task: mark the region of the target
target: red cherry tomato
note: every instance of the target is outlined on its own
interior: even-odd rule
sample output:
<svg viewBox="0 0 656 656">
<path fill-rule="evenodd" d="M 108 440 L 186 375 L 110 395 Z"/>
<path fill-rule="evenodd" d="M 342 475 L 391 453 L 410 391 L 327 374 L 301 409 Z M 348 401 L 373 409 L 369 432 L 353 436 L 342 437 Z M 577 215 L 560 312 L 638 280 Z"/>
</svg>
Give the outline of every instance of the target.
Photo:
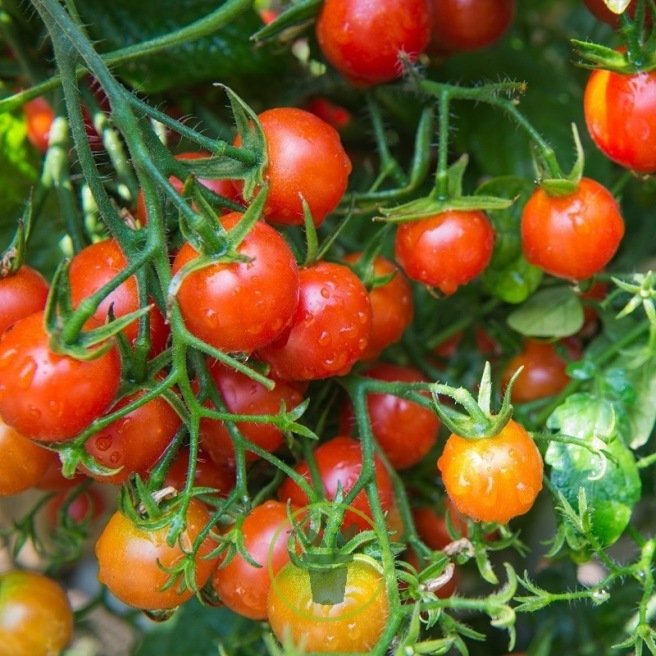
<svg viewBox="0 0 656 656">
<path fill-rule="evenodd" d="M 58 493 L 48 501 L 45 509 L 48 522 L 54 527 L 60 520 L 60 513 L 65 513 L 69 522 L 79 525 L 85 525 L 99 518 L 104 513 L 106 505 L 104 498 L 97 487 L 91 486 L 83 490 L 73 492 L 63 491 Z"/>
<path fill-rule="evenodd" d="M 89 245 L 81 250 L 72 258 L 69 271 L 72 304 L 75 309 L 88 297 L 96 292 L 127 267 L 128 262 L 117 241 L 112 238 Z M 110 307 L 116 319 L 140 309 L 139 292 L 136 276 L 131 276 L 110 293 L 100 304 L 92 317 L 96 322 L 103 323 L 107 320 Z M 151 355 L 155 355 L 164 349 L 169 336 L 170 331 L 160 310 L 154 305 L 149 314 L 151 349 Z M 140 321 L 136 320 L 124 329 L 125 337 L 132 342 L 137 339 Z"/>
<path fill-rule="evenodd" d="M 459 512 L 477 521 L 506 523 L 512 519 L 529 511 L 542 487 L 543 462 L 540 453 L 525 428 L 511 419 L 498 435 L 469 440 L 456 434 L 451 434 L 437 463 L 448 495 Z"/>
<path fill-rule="evenodd" d="M 213 488 L 219 497 L 226 497 L 234 487 L 235 481 L 235 471 L 229 467 L 218 465 L 203 451 L 199 449 L 196 464 L 194 483 L 195 487 L 204 487 Z M 164 485 L 173 487 L 178 491 L 182 491 L 186 485 L 189 460 L 189 452 L 188 448 L 183 448 L 179 452 L 168 469 Z"/>
<path fill-rule="evenodd" d="M 316 22 L 316 35 L 323 55 L 338 71 L 356 85 L 372 85 L 390 81 L 401 76 L 403 72 L 402 56 L 407 56 L 409 61 L 414 61 L 424 51 L 430 38 L 431 16 L 428 0 L 378 0 L 374 2 L 367 0 L 325 0 Z"/>
<path fill-rule="evenodd" d="M 2 652 L 8 656 L 54 656 L 61 654 L 72 638 L 74 622 L 73 612 L 65 592 L 57 582 L 36 572 L 18 571 L 14 570 L 0 574 L 0 641 Z"/>
<path fill-rule="evenodd" d="M 79 472 L 70 478 L 64 478 L 62 471 L 62 464 L 58 453 L 51 451 L 46 451 L 50 455 L 48 466 L 38 482 L 35 486 L 38 489 L 53 492 L 58 492 L 67 491 L 79 485 L 89 478 L 85 475 Z"/>
<path fill-rule="evenodd" d="M 427 285 L 439 288 L 444 294 L 453 294 L 460 285 L 468 283 L 482 272 L 487 266 L 492 256 L 495 234 L 492 226 L 486 215 L 479 211 L 467 211 L 449 210 L 427 218 L 400 224 L 397 230 L 395 244 L 395 253 L 396 259 L 408 276 L 412 279 Z"/>
<path fill-rule="evenodd" d="M 590 12 L 599 20 L 617 28 L 620 23 L 620 15 L 613 12 L 608 8 L 604 0 L 584 0 L 584 3 Z M 637 3 L 635 0 L 631 0 L 625 12 L 632 17 L 634 16 L 637 7 Z"/>
<path fill-rule="evenodd" d="M 124 514 L 116 512 L 110 519 L 96 543 L 95 552 L 98 563 L 98 578 L 118 599 L 133 607 L 146 610 L 157 610 L 174 608 L 188 600 L 194 595 L 194 591 L 179 580 L 165 589 L 171 575 L 164 569 L 170 569 L 181 561 L 194 544 L 195 540 L 210 520 L 210 514 L 200 501 L 191 499 L 186 517 L 186 527 L 177 543 L 170 547 L 167 541 L 168 526 L 150 531 L 138 526 Z M 212 538 L 206 537 L 195 554 L 195 586 L 200 589 L 207 581 L 216 567 L 216 558 L 206 558 L 217 545 Z"/>
<path fill-rule="evenodd" d="M 10 326 L 17 321 L 45 308 L 49 289 L 48 283 L 39 272 L 26 265 L 22 265 L 15 274 L 0 278 L 0 320 L 0 335 Z"/>
<path fill-rule="evenodd" d="M 338 133 L 333 127 L 310 112 L 295 108 L 274 108 L 261 113 L 258 117 L 264 133 L 267 147 L 268 165 L 265 172 L 265 178 L 269 186 L 263 217 L 269 222 L 287 225 L 303 225 L 304 217 L 301 196 L 307 202 L 315 225 L 319 226 L 338 205 L 345 193 L 352 166 L 350 160 L 343 147 Z M 236 184 L 240 194 L 244 186 L 241 181 Z M 234 142 L 238 146 L 242 143 L 239 135 Z"/>
<path fill-rule="evenodd" d="M 307 106 L 307 110 L 336 129 L 343 130 L 348 126 L 352 119 L 351 113 L 343 107 L 334 103 L 326 98 L 320 97 L 312 99 Z"/>
<path fill-rule="evenodd" d="M 631 170 L 641 173 L 656 173 L 656 71 L 623 74 L 601 69 L 592 72 L 586 85 L 584 97 L 584 111 L 587 128 L 597 147 L 611 160 Z"/>
<path fill-rule="evenodd" d="M 136 473 L 145 478 L 148 472 L 164 452 L 182 424 L 181 419 L 165 399 L 160 396 L 149 401 L 92 435 L 85 443 L 85 450 L 100 464 L 106 467 L 121 470 L 113 474 L 103 475 L 84 470 L 87 475 L 102 482 L 118 485 L 128 480 L 130 475 Z M 142 396 L 145 392 L 141 391 L 120 400 L 111 410 L 116 411 Z"/>
<path fill-rule="evenodd" d="M 283 404 L 288 412 L 300 404 L 304 398 L 302 393 L 297 387 L 283 381 L 277 381 L 274 389 L 270 390 L 247 376 L 224 366 L 214 361 L 210 367 L 210 372 L 229 412 L 236 414 L 278 414 Z M 230 434 L 224 423 L 204 417 L 200 424 L 200 439 L 205 450 L 215 463 L 222 465 L 234 465 L 234 448 Z M 243 436 L 256 445 L 270 452 L 277 450 L 283 443 L 284 437 L 280 429 L 273 424 L 238 422 L 237 425 Z M 252 461 L 258 458 L 253 452 L 247 452 L 247 459 Z"/>
<path fill-rule="evenodd" d="M 612 195 L 604 186 L 589 178 L 582 178 L 575 192 L 564 196 L 551 196 L 541 188 L 535 190 L 524 207 L 521 220 L 521 233 L 523 253 L 528 261 L 554 276 L 574 280 L 580 280 L 590 277 L 605 267 L 615 254 L 624 234 L 624 223 L 617 203 Z"/>
<path fill-rule="evenodd" d="M 402 469 L 413 466 L 422 460 L 436 442 L 440 424 L 438 417 L 434 412 L 402 397 L 392 394 L 375 394 L 368 394 L 367 404 L 372 430 L 376 440 L 395 469 Z M 412 367 L 380 363 L 368 370 L 365 375 L 378 380 L 393 382 L 429 382 L 418 370 Z M 349 432 L 355 421 L 352 408 L 349 403 L 343 410 L 341 425 L 342 432 Z"/>
<path fill-rule="evenodd" d="M 447 54 L 480 49 L 488 46 L 499 40 L 511 25 L 515 12 L 516 0 L 432 0 L 433 20 L 430 48 L 434 51 Z"/>
<path fill-rule="evenodd" d="M 26 121 L 27 138 L 36 149 L 43 153 L 47 151 L 49 143 L 49 134 L 55 114 L 49 102 L 44 97 L 38 97 L 22 105 Z"/>
<path fill-rule="evenodd" d="M 289 562 L 288 543 L 292 528 L 289 518 L 287 505 L 276 501 L 267 501 L 248 512 L 241 527 L 243 535 L 243 546 L 253 560 L 261 566 L 256 567 L 238 552 L 223 565 L 218 566 L 212 580 L 213 586 L 220 599 L 228 608 L 241 615 L 252 619 L 263 620 L 267 618 L 267 598 L 273 577 Z M 289 509 L 293 516 L 294 509 Z"/>
<path fill-rule="evenodd" d="M 346 266 L 325 262 L 321 262 L 300 270 L 300 299 L 293 316 L 290 328 L 277 340 L 259 351 L 261 358 L 271 365 L 273 376 L 285 380 L 314 380 L 348 373 L 356 361 L 361 359 L 367 348 L 371 334 L 372 316 L 371 304 L 365 287 L 356 275 Z"/>
<path fill-rule="evenodd" d="M 361 447 L 360 443 L 350 437 L 338 436 L 322 444 L 315 449 L 314 456 L 319 474 L 322 481 L 326 499 L 333 502 L 341 488 L 343 495 L 347 495 L 360 477 L 363 465 Z M 342 527 L 345 531 L 352 530 L 360 531 L 372 529 L 371 510 L 365 490 L 361 490 L 350 505 L 353 511 L 349 510 L 345 513 Z M 383 510 L 388 511 L 393 507 L 394 501 L 391 479 L 380 459 L 376 456 L 374 462 L 375 480 Z M 293 480 L 288 478 L 279 489 L 278 498 L 282 501 L 289 501 L 296 506 L 301 507 L 306 506 L 309 501 L 307 495 Z M 311 475 L 307 462 L 303 462 L 296 466 L 295 470 L 311 484 Z"/>
<path fill-rule="evenodd" d="M 405 330 L 412 322 L 414 310 L 413 305 L 412 289 L 404 275 L 392 262 L 381 256 L 374 258 L 372 274 L 374 278 L 384 278 L 393 274 L 392 279 L 381 285 L 372 287 L 368 292 L 372 310 L 372 328 L 368 346 L 361 359 L 367 360 L 376 358 L 384 349 L 400 340 Z M 352 253 L 343 258 L 347 264 L 356 264 L 360 259 L 361 253 Z"/>
<path fill-rule="evenodd" d="M 93 421 L 104 413 L 116 396 L 120 384 L 121 366 L 118 349 L 114 346 L 97 358 L 85 361 L 54 353 L 50 348 L 50 337 L 45 329 L 43 312 L 39 312 L 17 322 L 0 340 L 0 416 L 9 425 L 28 438 L 47 441 L 63 441 L 73 438 Z"/>
<path fill-rule="evenodd" d="M 177 296 L 181 312 L 188 330 L 200 339 L 221 350 L 250 352 L 271 342 L 289 325 L 298 302 L 299 287 L 298 270 L 293 253 L 281 235 L 264 222 L 257 222 L 236 249 L 240 254 L 249 258 L 248 262 L 219 261 L 187 275 L 179 288 Z M 173 274 L 177 273 L 185 264 L 197 259 L 198 253 L 188 241 L 182 246 L 173 264 Z M 221 218 L 222 224 L 228 231 L 236 226 L 243 215 L 239 213 L 231 213 Z"/>
</svg>

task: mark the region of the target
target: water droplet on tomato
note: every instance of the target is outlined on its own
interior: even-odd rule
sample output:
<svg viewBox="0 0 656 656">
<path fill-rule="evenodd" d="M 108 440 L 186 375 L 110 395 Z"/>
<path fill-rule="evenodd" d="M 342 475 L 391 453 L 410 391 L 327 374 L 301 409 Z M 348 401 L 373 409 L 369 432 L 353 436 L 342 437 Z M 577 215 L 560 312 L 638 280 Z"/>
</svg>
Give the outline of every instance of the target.
<svg viewBox="0 0 656 656">
<path fill-rule="evenodd" d="M 18 351 L 15 347 L 4 352 L 0 358 L 0 368 L 4 368 L 4 367 L 8 366 L 15 357 Z"/>
<path fill-rule="evenodd" d="M 322 331 L 318 337 L 318 344 L 322 346 L 326 346 L 330 344 L 332 340 L 330 334 L 326 331 Z"/>
<path fill-rule="evenodd" d="M 112 439 L 107 436 L 100 436 L 95 441 L 95 446 L 97 450 L 102 451 L 106 451 L 111 447 L 112 443 Z"/>
</svg>

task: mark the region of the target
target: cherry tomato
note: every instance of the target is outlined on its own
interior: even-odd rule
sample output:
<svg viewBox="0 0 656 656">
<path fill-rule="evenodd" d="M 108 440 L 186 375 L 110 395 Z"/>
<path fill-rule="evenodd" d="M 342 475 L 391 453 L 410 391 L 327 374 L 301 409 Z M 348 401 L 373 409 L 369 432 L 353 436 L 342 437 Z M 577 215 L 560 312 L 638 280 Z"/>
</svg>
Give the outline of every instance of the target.
<svg viewBox="0 0 656 656">
<path fill-rule="evenodd" d="M 0 420 L 0 477 L 0 497 L 13 495 L 36 486 L 50 465 L 52 456 L 56 455 L 23 436 Z"/>
<path fill-rule="evenodd" d="M 194 486 L 213 488 L 219 497 L 226 497 L 234 487 L 235 481 L 235 471 L 229 467 L 216 464 L 204 451 L 199 449 L 197 457 L 194 481 Z M 178 453 L 167 471 L 164 485 L 173 487 L 179 492 L 183 490 L 186 484 L 189 461 L 189 452 L 188 448 L 183 448 Z"/>
<path fill-rule="evenodd" d="M 413 300 L 411 287 L 404 275 L 393 263 L 381 256 L 377 256 L 373 261 L 372 274 L 373 278 L 383 278 L 393 275 L 390 281 L 373 287 L 368 291 L 372 310 L 372 326 L 369 344 L 361 359 L 375 359 L 384 349 L 400 340 L 406 328 L 412 323 L 413 315 Z M 344 261 L 349 264 L 356 264 L 360 259 L 361 253 L 353 253 L 345 256 Z"/>
<path fill-rule="evenodd" d="M 263 130 L 267 148 L 268 164 L 264 177 L 269 186 L 264 212 L 265 220 L 274 223 L 288 225 L 304 225 L 304 217 L 301 196 L 307 202 L 315 225 L 319 226 L 337 206 L 344 195 L 352 167 L 350 160 L 343 147 L 338 133 L 333 127 L 310 112 L 295 108 L 274 108 L 261 113 L 258 117 Z M 243 184 L 241 180 L 236 186 L 242 192 Z M 240 145 L 242 139 L 238 136 L 234 144 Z"/>
<path fill-rule="evenodd" d="M 553 343 L 527 339 L 524 345 L 524 349 L 507 363 L 502 373 L 503 386 L 506 387 L 512 376 L 520 366 L 524 367 L 512 386 L 511 397 L 513 403 L 523 403 L 554 395 L 563 390 L 570 380 L 566 372 L 567 361 L 559 354 Z"/>
<path fill-rule="evenodd" d="M 602 270 L 615 254 L 624 234 L 624 222 L 617 203 L 612 195 L 604 186 L 589 178 L 582 178 L 575 192 L 562 196 L 551 196 L 541 188 L 535 190 L 524 207 L 521 220 L 522 249 L 527 261 L 554 276 L 574 280 L 583 280 Z"/>
<path fill-rule="evenodd" d="M 584 111 L 587 128 L 597 147 L 611 160 L 631 170 L 641 173 L 656 173 L 656 71 L 623 74 L 601 69 L 592 71 L 586 86 L 584 97 Z"/>
<path fill-rule="evenodd" d="M 23 104 L 23 111 L 26 121 L 27 138 L 36 149 L 43 153 L 47 151 L 49 143 L 49 136 L 51 127 L 55 117 L 55 113 L 50 104 L 44 97 L 38 97 Z"/>
<path fill-rule="evenodd" d="M 411 279 L 439 289 L 445 294 L 453 294 L 460 285 L 468 283 L 482 272 L 487 266 L 491 258 L 494 244 L 495 234 L 492 226 L 486 214 L 480 211 L 467 211 L 449 210 L 430 217 L 400 224 L 397 230 L 395 242 L 395 252 L 396 260 Z"/>
<path fill-rule="evenodd" d="M 334 501 L 341 489 L 342 496 L 347 495 L 359 479 L 363 465 L 361 447 L 359 442 L 347 436 L 337 436 L 315 448 L 314 456 L 319 474 L 321 478 L 326 499 Z M 373 529 L 373 523 L 369 519 L 372 514 L 366 492 L 363 488 L 357 495 L 349 507 L 353 509 L 346 512 L 342 526 L 344 530 L 353 529 L 360 531 Z M 374 473 L 377 488 L 383 510 L 388 511 L 392 508 L 394 501 L 391 478 L 377 455 L 374 460 Z M 289 501 L 296 506 L 303 507 L 309 503 L 308 495 L 289 477 L 279 488 L 278 497 L 281 501 Z M 294 468 L 311 484 L 310 470 L 307 462 L 303 461 Z"/>
<path fill-rule="evenodd" d="M 620 23 L 620 15 L 613 12 L 609 9 L 603 0 L 584 0 L 584 3 L 590 12 L 599 20 L 617 28 Z M 637 2 L 635 0 L 631 0 L 628 6 L 625 10 L 628 15 L 634 17 L 637 6 Z"/>
<path fill-rule="evenodd" d="M 248 512 L 241 527 L 244 547 L 252 559 L 261 566 L 256 567 L 238 552 L 224 565 L 219 565 L 212 579 L 213 586 L 220 599 L 228 608 L 241 615 L 253 619 L 262 620 L 267 618 L 267 597 L 272 579 L 289 561 L 288 547 L 289 537 L 292 531 L 292 525 L 289 519 L 287 505 L 276 501 L 267 501 Z M 292 515 L 295 510 L 291 508 Z"/>
<path fill-rule="evenodd" d="M 412 62 L 423 52 L 429 42 L 431 25 L 431 14 L 428 0 L 379 0 L 375 3 L 368 0 L 325 0 L 316 22 L 316 35 L 323 54 L 330 64 L 354 84 L 363 86 L 384 83 L 400 77 L 403 72 L 402 55 Z"/>
<path fill-rule="evenodd" d="M 281 235 L 264 222 L 257 222 L 238 246 L 236 251 L 250 259 L 246 262 L 218 261 L 187 275 L 180 286 L 177 297 L 187 329 L 198 338 L 221 350 L 250 352 L 271 342 L 289 325 L 298 302 L 299 288 L 299 273 L 293 253 Z M 182 267 L 198 257 L 198 253 L 188 241 L 182 246 L 173 264 L 173 274 L 177 273 Z M 226 231 L 234 228 L 242 217 L 241 213 L 230 213 L 220 219 Z"/>
<path fill-rule="evenodd" d="M 10 326 L 17 321 L 45 308 L 49 289 L 48 283 L 39 272 L 27 265 L 22 265 L 15 274 L 0 278 L 0 306 L 3 310 L 0 314 L 0 335 Z"/>
<path fill-rule="evenodd" d="M 517 422 L 510 420 L 498 435 L 476 439 L 468 439 L 455 434 L 451 434 L 437 463 L 448 495 L 459 512 L 477 521 L 506 523 L 511 519 L 529 511 L 542 487 L 543 460 L 535 444 L 525 429 Z"/>
<path fill-rule="evenodd" d="M 392 465 L 396 469 L 402 469 L 413 466 L 422 460 L 436 442 L 440 424 L 438 417 L 434 412 L 402 397 L 392 394 L 371 394 L 367 397 L 367 405 L 373 433 L 378 443 Z M 365 375 L 378 380 L 393 382 L 428 382 L 421 372 L 413 367 L 380 363 L 368 370 Z M 347 404 L 344 408 L 341 420 L 341 431 L 347 433 L 354 427 L 355 419 L 351 405 Z"/>
<path fill-rule="evenodd" d="M 343 130 L 348 126 L 352 119 L 351 113 L 343 107 L 334 103 L 326 98 L 320 97 L 311 99 L 307 106 L 307 110 L 336 129 Z"/>
<path fill-rule="evenodd" d="M 122 271 L 127 266 L 128 262 L 117 241 L 112 238 L 89 245 L 78 252 L 71 260 L 69 274 L 72 304 L 75 309 L 88 297 L 95 293 Z M 92 317 L 96 322 L 103 323 L 107 320 L 110 307 L 115 318 L 117 318 L 138 310 L 141 306 L 139 298 L 139 291 L 136 276 L 131 276 L 105 297 Z M 164 349 L 169 336 L 170 331 L 160 310 L 154 305 L 149 314 L 149 325 L 151 345 L 151 355 L 155 355 Z M 140 321 L 136 320 L 124 329 L 125 336 L 132 342 L 137 339 Z"/>
<path fill-rule="evenodd" d="M 389 615 L 389 604 L 384 576 L 376 561 L 358 553 L 346 566 L 346 581 L 343 600 L 332 604 L 315 602 L 309 572 L 290 563 L 283 568 L 274 579 L 268 596 L 268 619 L 274 634 L 280 641 L 291 638 L 291 642 L 312 653 L 370 653 L 386 628 Z"/>
<path fill-rule="evenodd" d="M 447 54 L 480 49 L 489 46 L 500 39 L 511 25 L 515 12 L 516 0 L 432 0 L 433 20 L 430 48 L 434 51 Z"/>
<path fill-rule="evenodd" d="M 0 339 L 0 415 L 6 423 L 23 435 L 32 439 L 48 441 L 63 441 L 73 438 L 94 420 L 104 413 L 115 397 L 119 387 L 121 372 L 120 356 L 115 345 L 95 359 L 85 361 L 54 353 L 50 348 L 50 338 L 45 329 L 43 312 L 38 312 L 16 323 Z"/>
<path fill-rule="evenodd" d="M 271 365 L 273 376 L 285 380 L 314 380 L 347 373 L 366 351 L 371 333 L 372 319 L 371 304 L 365 287 L 356 275 L 346 266 L 325 262 L 321 262 L 300 270 L 300 298 L 292 319 L 291 326 L 280 338 L 259 351 L 261 358 Z"/>
<path fill-rule="evenodd" d="M 210 520 L 210 513 L 200 501 L 191 499 L 186 517 L 186 527 L 176 544 L 169 546 L 167 542 L 168 526 L 150 531 L 136 525 L 130 518 L 120 512 L 114 513 L 105 527 L 96 544 L 95 551 L 99 567 L 98 578 L 118 599 L 133 607 L 146 610 L 155 610 L 175 608 L 192 597 L 195 592 L 178 580 L 172 585 L 164 589 L 170 577 L 165 568 L 170 569 L 181 561 L 193 546 L 197 537 Z M 199 589 L 207 582 L 216 566 L 216 558 L 206 558 L 216 545 L 212 537 L 206 537 L 195 554 L 195 584 Z"/>
<path fill-rule="evenodd" d="M 66 593 L 57 582 L 39 573 L 15 570 L 0 574 L 0 643 L 2 651 L 9 656 L 58 656 L 70 642 L 73 632 L 74 618 Z"/>
<path fill-rule="evenodd" d="M 48 501 L 45 508 L 48 521 L 52 526 L 56 526 L 60 520 L 60 513 L 65 513 L 68 521 L 77 525 L 84 525 L 99 518 L 104 513 L 106 505 L 105 500 L 97 487 L 91 486 L 83 490 L 73 492 L 63 491 L 58 493 Z"/>
<path fill-rule="evenodd" d="M 70 478 L 64 478 L 62 471 L 62 464 L 58 453 L 51 451 L 47 451 L 50 457 L 48 465 L 44 473 L 35 486 L 38 489 L 53 492 L 57 492 L 68 491 L 84 482 L 88 477 L 80 472 L 78 472 Z"/>
<path fill-rule="evenodd" d="M 117 485 L 124 483 L 135 472 L 145 479 L 149 470 L 159 459 L 181 426 L 181 419 L 169 403 L 162 396 L 152 399 L 94 434 L 85 443 L 85 449 L 99 464 L 112 469 L 119 469 L 117 473 L 106 475 L 96 474 L 83 468 L 87 475 L 101 482 Z M 141 391 L 122 399 L 111 408 L 112 413 L 143 396 L 145 392 Z"/>
<path fill-rule="evenodd" d="M 213 362 L 210 367 L 210 372 L 229 412 L 236 414 L 278 414 L 283 404 L 288 412 L 299 405 L 304 397 L 301 391 L 291 384 L 283 381 L 277 381 L 274 390 L 269 390 L 247 376 L 224 366 L 217 362 Z M 220 421 L 204 418 L 200 424 L 200 439 L 205 450 L 215 463 L 234 465 L 234 448 L 230 434 L 225 424 Z M 273 424 L 238 422 L 237 426 L 245 438 L 267 451 L 276 451 L 283 443 L 284 437 L 280 429 Z M 247 458 L 252 461 L 258 458 L 253 452 L 247 452 Z"/>
</svg>

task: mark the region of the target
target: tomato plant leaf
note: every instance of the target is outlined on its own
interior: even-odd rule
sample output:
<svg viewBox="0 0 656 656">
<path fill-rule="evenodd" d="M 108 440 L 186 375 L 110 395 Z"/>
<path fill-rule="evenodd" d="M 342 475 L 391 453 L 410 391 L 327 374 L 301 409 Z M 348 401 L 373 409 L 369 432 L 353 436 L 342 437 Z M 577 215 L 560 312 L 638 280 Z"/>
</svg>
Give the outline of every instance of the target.
<svg viewBox="0 0 656 656">
<path fill-rule="evenodd" d="M 523 335 L 533 337 L 549 337 L 554 338 L 565 337 L 577 333 L 583 325 L 584 319 L 582 302 L 570 287 L 555 287 L 539 291 L 509 315 L 507 320 L 510 327 Z"/>
<path fill-rule="evenodd" d="M 641 486 L 639 474 L 633 454 L 618 436 L 618 427 L 613 406 L 608 400 L 597 398 L 590 394 L 578 394 L 569 397 L 566 402 L 557 408 L 546 423 L 548 427 L 565 435 L 585 440 L 591 448 L 552 440 L 547 450 L 545 460 L 551 467 L 550 481 L 555 490 L 561 493 L 573 508 L 579 508 L 580 494 L 584 491 L 593 535 L 604 547 L 612 544 L 621 536 L 630 519 L 633 507 L 640 498 Z"/>
</svg>

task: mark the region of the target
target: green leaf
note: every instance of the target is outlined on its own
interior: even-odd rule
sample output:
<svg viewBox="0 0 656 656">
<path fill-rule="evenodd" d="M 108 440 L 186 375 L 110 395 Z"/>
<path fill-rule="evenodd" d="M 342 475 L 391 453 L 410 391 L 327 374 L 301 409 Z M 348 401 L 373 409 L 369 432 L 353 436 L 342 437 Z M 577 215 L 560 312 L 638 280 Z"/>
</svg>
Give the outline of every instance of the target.
<svg viewBox="0 0 656 656">
<path fill-rule="evenodd" d="M 570 287 L 556 287 L 539 291 L 508 316 L 508 323 L 512 329 L 525 336 L 558 338 L 572 335 L 577 333 L 583 325 L 584 320 L 583 309 L 580 299 Z"/>
<path fill-rule="evenodd" d="M 549 428 L 587 442 L 590 448 L 569 443 L 551 441 L 544 460 L 552 467 L 550 478 L 552 486 L 563 495 L 573 508 L 581 510 L 579 505 L 580 495 L 584 491 L 593 535 L 604 547 L 613 544 L 622 534 L 628 525 L 634 505 L 640 500 L 641 484 L 634 456 L 618 436 L 618 426 L 613 406 L 608 400 L 596 398 L 590 394 L 578 394 L 569 397 L 566 402 L 557 408 L 547 422 Z M 599 451 L 603 446 L 607 458 Z"/>
</svg>

